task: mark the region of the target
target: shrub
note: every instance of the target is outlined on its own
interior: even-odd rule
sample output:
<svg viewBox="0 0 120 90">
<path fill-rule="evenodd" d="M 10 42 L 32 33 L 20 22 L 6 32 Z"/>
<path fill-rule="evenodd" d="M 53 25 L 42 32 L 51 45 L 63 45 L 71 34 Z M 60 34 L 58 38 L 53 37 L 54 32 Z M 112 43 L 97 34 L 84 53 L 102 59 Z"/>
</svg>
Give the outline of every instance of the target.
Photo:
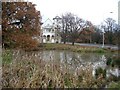
<svg viewBox="0 0 120 90">
<path fill-rule="evenodd" d="M 104 78 L 106 78 L 106 69 L 103 69 L 100 67 L 95 70 L 95 75 L 97 79 L 101 74 L 103 77 Z"/>
<path fill-rule="evenodd" d="M 118 82 L 111 82 L 108 86 L 108 88 L 115 88 L 113 89 L 117 88 L 115 89 L 120 89 L 120 81 Z"/>
<path fill-rule="evenodd" d="M 11 63 L 12 59 L 12 51 L 10 50 L 6 50 L 4 51 L 3 51 L 2 55 L 2 59 L 3 63 Z"/>
<path fill-rule="evenodd" d="M 120 67 L 120 57 L 116 56 L 117 57 L 112 57 L 107 59 L 106 65 L 114 67 L 115 66 L 116 66 Z"/>
</svg>

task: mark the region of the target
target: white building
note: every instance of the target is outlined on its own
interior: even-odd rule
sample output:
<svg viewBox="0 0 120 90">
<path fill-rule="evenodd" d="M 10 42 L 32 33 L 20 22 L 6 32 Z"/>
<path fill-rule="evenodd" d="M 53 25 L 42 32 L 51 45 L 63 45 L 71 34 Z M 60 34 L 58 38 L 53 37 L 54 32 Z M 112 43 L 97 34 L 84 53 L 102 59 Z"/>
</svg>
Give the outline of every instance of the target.
<svg viewBox="0 0 120 90">
<path fill-rule="evenodd" d="M 61 38 L 59 34 L 59 30 L 62 28 L 55 28 L 60 26 L 57 24 L 56 24 L 55 19 L 52 23 L 52 20 L 48 19 L 43 23 L 42 28 L 42 42 L 45 43 L 61 43 Z"/>
</svg>

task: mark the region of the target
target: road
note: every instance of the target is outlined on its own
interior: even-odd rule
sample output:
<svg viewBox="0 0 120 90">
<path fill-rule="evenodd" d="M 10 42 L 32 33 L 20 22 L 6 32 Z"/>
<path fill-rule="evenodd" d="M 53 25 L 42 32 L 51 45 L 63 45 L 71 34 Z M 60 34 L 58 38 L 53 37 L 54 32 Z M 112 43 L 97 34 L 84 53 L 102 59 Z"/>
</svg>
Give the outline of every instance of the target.
<svg viewBox="0 0 120 90">
<path fill-rule="evenodd" d="M 103 46 L 102 44 L 96 44 L 84 43 L 75 43 L 75 45 L 86 46 L 94 47 L 92 46 L 96 47 L 101 48 L 107 48 L 114 50 L 118 50 L 118 46 L 116 45 L 104 45 L 104 47 Z M 66 44 L 70 44 L 72 43 L 68 43 Z"/>
</svg>

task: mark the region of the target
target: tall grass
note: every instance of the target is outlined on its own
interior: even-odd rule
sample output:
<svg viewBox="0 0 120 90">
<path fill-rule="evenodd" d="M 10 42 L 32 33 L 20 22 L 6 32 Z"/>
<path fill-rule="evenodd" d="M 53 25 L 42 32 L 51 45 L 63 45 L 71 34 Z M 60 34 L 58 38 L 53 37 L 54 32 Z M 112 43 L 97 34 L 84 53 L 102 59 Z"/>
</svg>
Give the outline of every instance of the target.
<svg viewBox="0 0 120 90">
<path fill-rule="evenodd" d="M 53 62 L 50 60 L 47 61 L 39 59 L 33 58 L 22 51 L 12 51 L 8 50 L 3 52 L 3 56 L 2 73 L 2 87 L 5 88 L 43 88 L 72 88 L 76 87 L 85 88 L 98 88 L 103 87 L 110 82 L 111 82 L 110 80 L 106 80 L 106 79 L 102 73 L 101 75 L 101 73 L 97 75 L 97 78 L 94 77 L 92 73 L 93 70 L 91 66 L 89 65 L 88 65 L 84 67 L 78 67 L 74 70 L 73 70 L 64 63 Z M 22 53 L 21 54 L 21 55 L 18 54 Z M 34 55 L 33 53 L 32 55 Z"/>
<path fill-rule="evenodd" d="M 16 60 L 14 59 L 9 63 L 5 63 L 4 62 L 2 66 L 3 72 L 2 87 L 5 88 L 7 87 L 12 88 L 69 88 L 80 87 L 85 88 L 85 87 L 89 88 L 94 87 L 94 88 L 101 87 L 106 84 L 106 80 L 101 75 L 96 78 L 94 78 L 92 74 L 92 70 L 91 66 L 88 66 L 84 68 L 80 67 L 76 68 L 76 70 L 71 72 L 71 69 L 64 64 L 62 63 L 58 63 L 49 61 L 45 61 L 40 59 L 39 60 L 31 58 L 27 57 L 21 58 L 20 60 Z M 6 62 L 10 62 L 7 60 L 12 60 L 11 59 L 9 56 L 9 59 L 7 58 L 4 59 L 8 61 Z M 8 56 L 12 55 L 10 53 L 10 51 L 7 51 L 7 53 L 11 55 L 6 55 Z"/>
</svg>

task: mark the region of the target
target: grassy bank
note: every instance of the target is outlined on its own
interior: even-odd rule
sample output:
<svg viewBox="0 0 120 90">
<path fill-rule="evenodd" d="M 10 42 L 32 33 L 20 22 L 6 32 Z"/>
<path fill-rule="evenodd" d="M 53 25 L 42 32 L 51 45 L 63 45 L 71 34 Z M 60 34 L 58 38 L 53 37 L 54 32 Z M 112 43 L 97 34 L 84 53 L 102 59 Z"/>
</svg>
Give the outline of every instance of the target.
<svg viewBox="0 0 120 90">
<path fill-rule="evenodd" d="M 114 50 L 106 49 L 102 48 L 94 47 L 89 46 L 91 47 L 87 46 L 73 45 L 75 46 L 68 44 L 43 44 L 40 48 L 40 49 L 47 50 L 69 50 L 75 52 L 88 52 L 99 53 L 112 52 L 117 52 Z"/>
</svg>

